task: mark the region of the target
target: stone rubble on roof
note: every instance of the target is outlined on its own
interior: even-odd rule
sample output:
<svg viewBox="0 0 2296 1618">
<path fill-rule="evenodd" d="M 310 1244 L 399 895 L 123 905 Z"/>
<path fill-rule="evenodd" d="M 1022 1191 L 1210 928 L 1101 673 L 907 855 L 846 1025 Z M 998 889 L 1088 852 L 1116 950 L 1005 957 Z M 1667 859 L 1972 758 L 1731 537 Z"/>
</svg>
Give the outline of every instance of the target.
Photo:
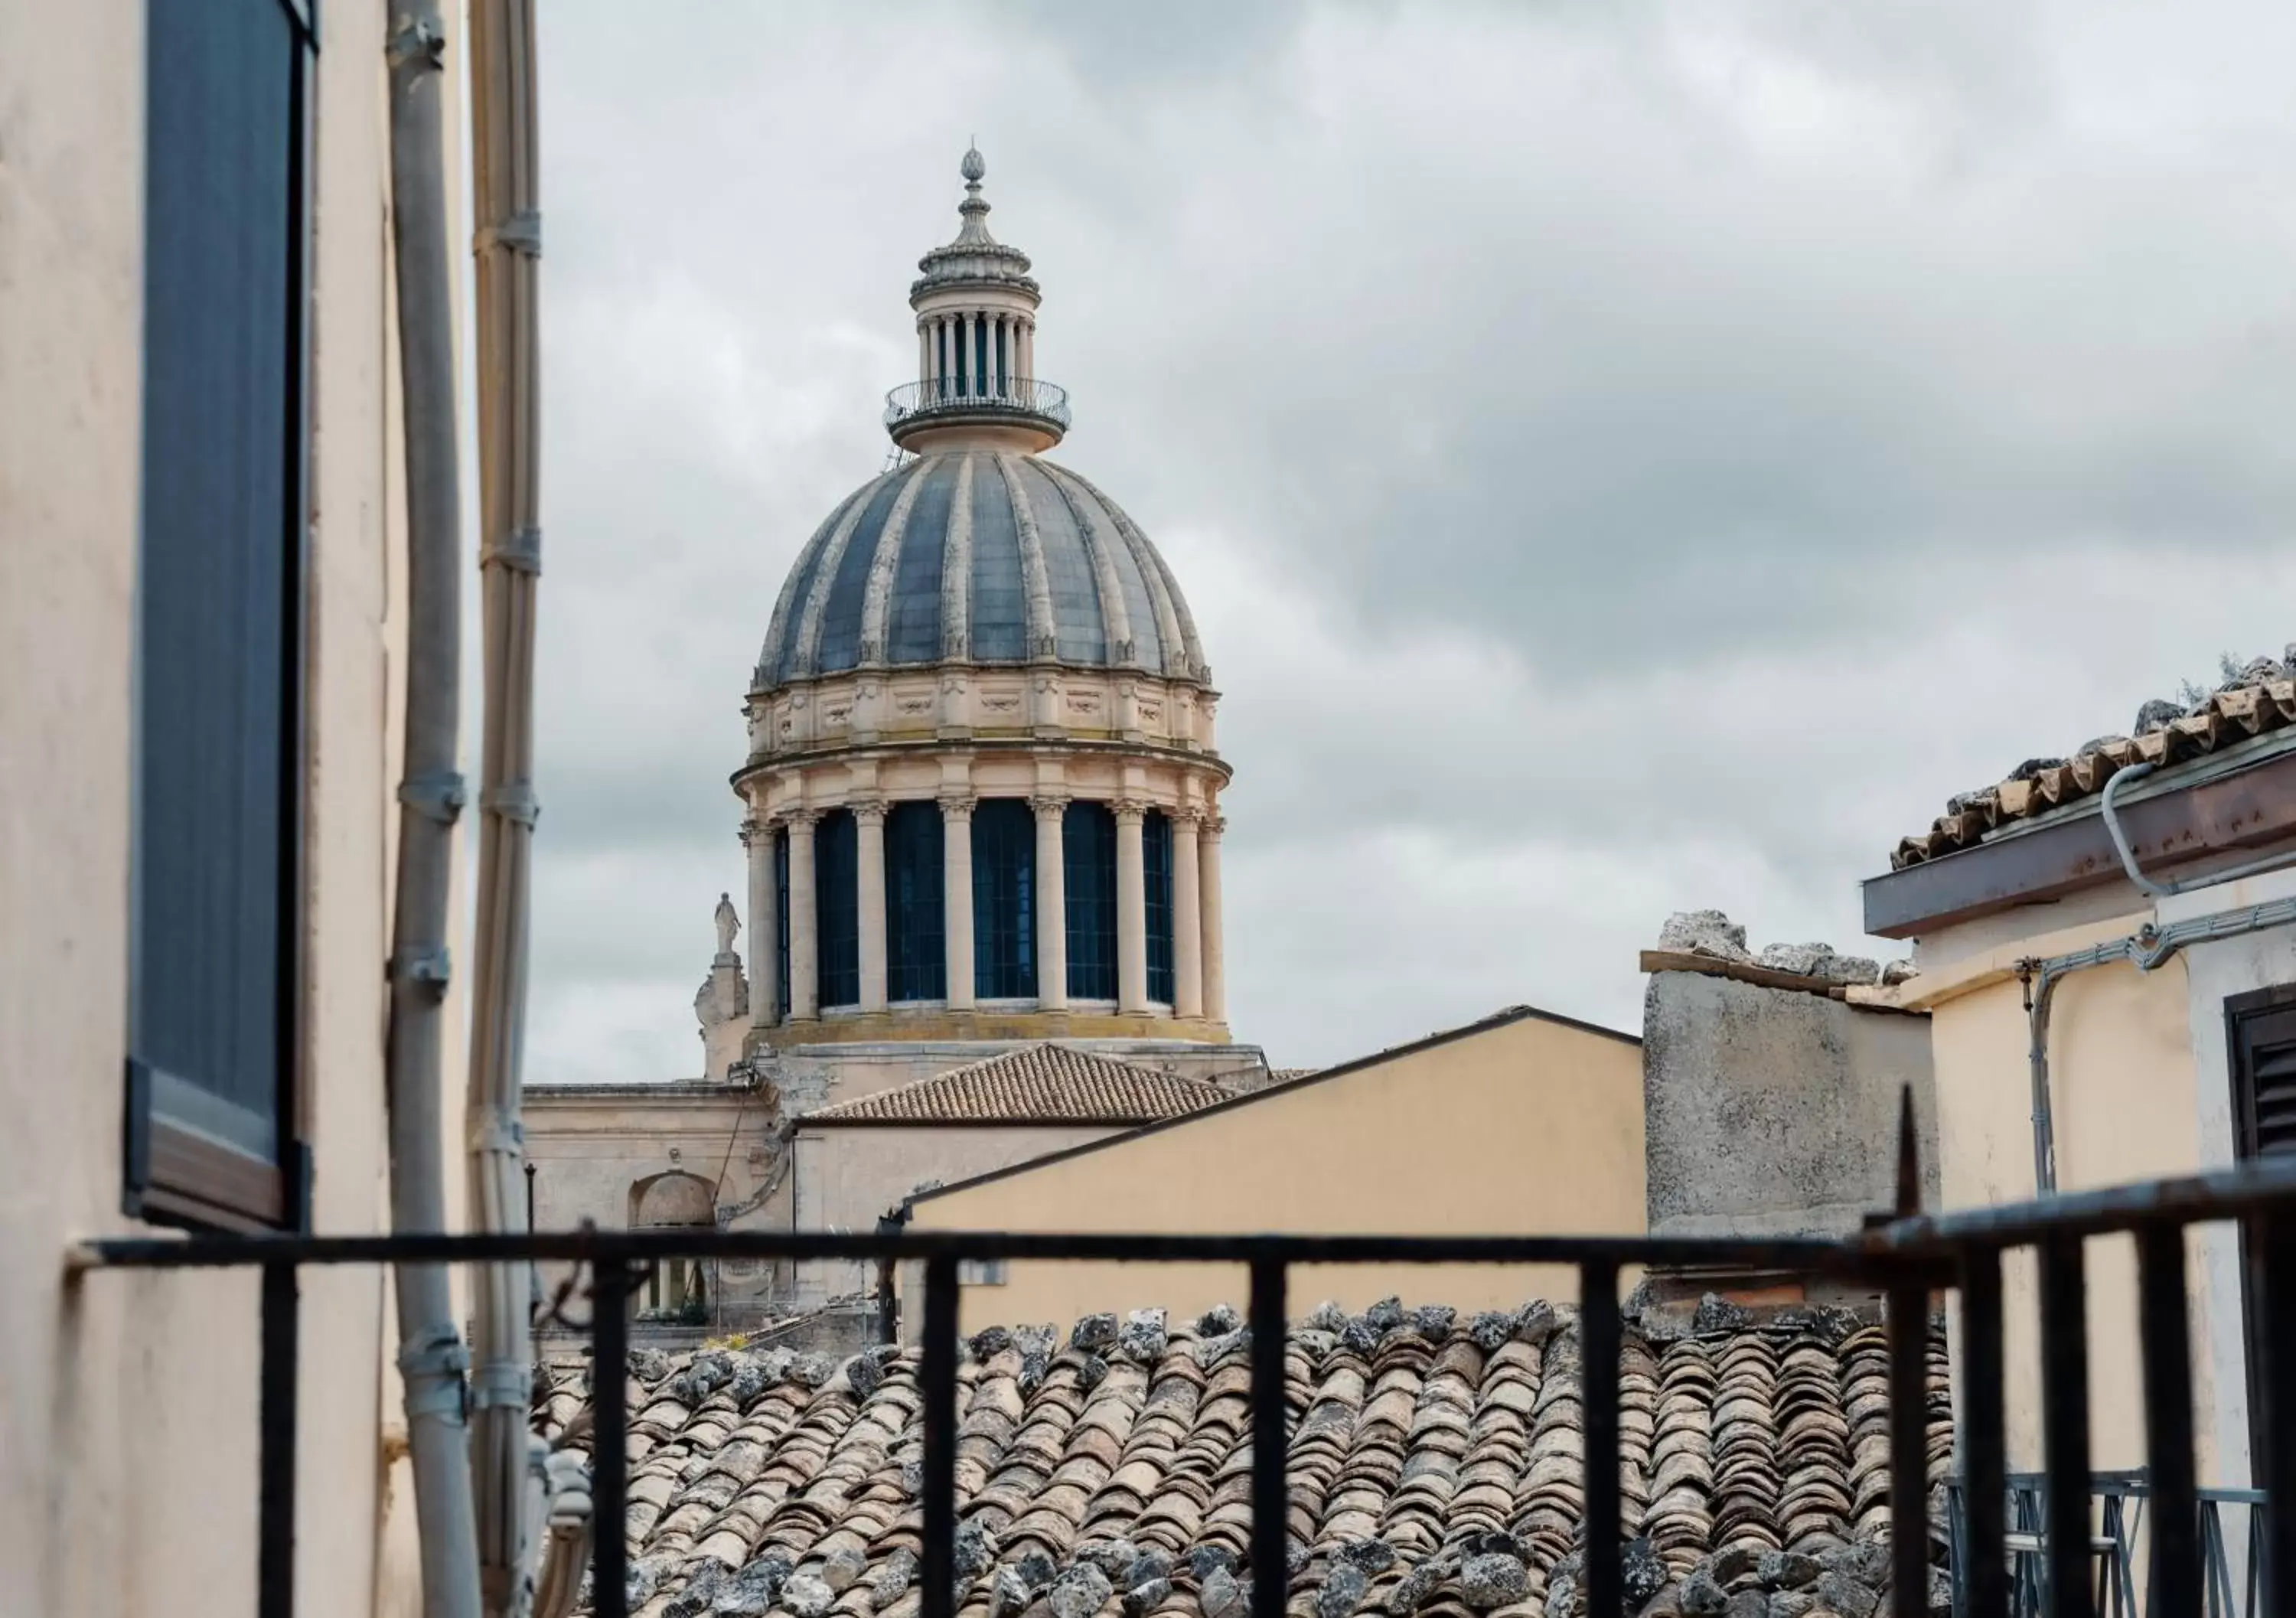
<svg viewBox="0 0 2296 1618">
<path fill-rule="evenodd" d="M 2296 724 L 2296 643 L 2290 644 L 2280 660 L 2257 657 L 2200 701 L 2188 704 L 2157 698 L 2143 703 L 2134 720 L 2131 735 L 2106 735 L 2089 739 L 2070 759 L 2030 758 L 1994 785 L 1955 794 L 1929 830 L 1902 839 L 1890 858 L 1895 870 L 1977 844 L 1990 831 L 2097 793 L 2119 770 L 2141 762 L 2166 768 L 2253 736 Z"/>
<path fill-rule="evenodd" d="M 1901 982 L 1913 974 L 1909 962 L 1896 961 L 1885 965 L 1866 957 L 1844 955 L 1825 942 L 1767 944 L 1757 954 L 1748 947 L 1746 929 L 1717 908 L 1675 913 L 1662 924 L 1657 947 L 1661 951 L 1693 955 L 1811 978 L 1826 985 L 1864 985 Z"/>
<path fill-rule="evenodd" d="M 1578 1610 L 1583 1433 L 1576 1310 L 1534 1303 L 1513 1313 L 1404 1309 L 1391 1300 L 1356 1316 L 1323 1307 L 1286 1339 L 1287 1402 L 1292 1409 L 1287 1523 L 1298 1618 L 1569 1614 Z M 1160 1310 L 1086 1318 L 1063 1341 L 1048 1326 L 987 1330 L 972 1338 L 960 1375 L 957 1453 L 963 1618 L 1244 1618 L 1250 1590 L 1250 1468 L 1249 1335 L 1232 1309 L 1169 1323 Z M 882 1347 L 839 1364 L 788 1351 L 632 1355 L 629 1454 L 630 1610 L 641 1618 L 915 1618 L 922 1446 L 916 1354 Z M 1632 1611 L 1751 1613 L 1751 1591 L 1771 1611 L 1869 1612 L 1888 1576 L 1887 1347 L 1882 1330 L 1824 1316 L 1653 1343 L 1628 1324 L 1621 1362 L 1621 1491 Z M 1952 1446 L 1944 1344 L 1929 1347 L 1926 1466 L 1932 1491 L 1940 1486 Z M 537 1394 L 537 1431 L 581 1445 L 587 1391 L 570 1382 Z"/>
</svg>

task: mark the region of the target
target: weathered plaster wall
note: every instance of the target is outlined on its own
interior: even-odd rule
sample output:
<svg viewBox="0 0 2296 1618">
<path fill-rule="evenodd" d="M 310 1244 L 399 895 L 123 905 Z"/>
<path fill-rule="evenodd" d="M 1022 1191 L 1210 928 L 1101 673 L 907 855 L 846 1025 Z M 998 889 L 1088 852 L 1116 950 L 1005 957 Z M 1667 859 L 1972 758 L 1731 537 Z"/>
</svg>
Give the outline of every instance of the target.
<svg viewBox="0 0 2296 1618">
<path fill-rule="evenodd" d="M 1652 973 L 1645 995 L 1643 1063 L 1650 1229 L 1668 1236 L 1837 1234 L 1855 1230 L 1863 1216 L 1893 1204 L 1901 1091 L 1914 1088 L 1929 1201 L 1934 1203 L 1938 1181 L 1936 1112 L 1927 1020 L 1915 1014 L 1857 1009 L 1821 993 L 1775 988 L 1685 970 Z"/>
<path fill-rule="evenodd" d="M 1212 1232 L 1267 1231 L 1462 1234 L 1498 1231 L 1638 1234 L 1645 1228 L 1641 1058 L 1635 1039 L 1533 1014 L 1480 1026 L 980 1185 L 918 1200 L 912 1210 L 915 1228 Z M 1186 1313 L 1244 1297 L 1242 1272 L 1224 1265 L 1013 1264 L 1003 1287 L 967 1286 L 962 1307 L 967 1330 L 995 1323 L 1070 1321 L 1083 1313 L 1155 1305 Z M 1300 1312 L 1326 1295 L 1357 1309 L 1388 1294 L 1473 1310 L 1574 1294 L 1575 1274 L 1554 1269 L 1431 1266 L 1320 1268 L 1293 1277 Z M 904 1308 L 904 1329 L 914 1334 L 915 1310 Z"/>
<path fill-rule="evenodd" d="M 10 1124 L 0 1135 L 0 1554 L 9 1612 L 241 1618 L 256 1608 L 257 1287 L 251 1274 L 65 1274 L 62 1260 L 76 1239 L 144 1229 L 119 1214 L 127 922 L 134 600 L 139 481 L 144 10 L 134 0 L 0 11 L 0 1078 Z M 318 67 L 313 647 L 308 1017 L 317 1227 L 345 1234 L 381 1228 L 387 1195 L 381 1039 L 396 738 L 392 719 L 402 538 L 392 486 L 381 7 L 374 0 L 333 0 Z M 398 1422 L 392 1318 L 381 1273 L 348 1268 L 307 1273 L 301 1289 L 298 1607 L 343 1615 L 411 1612 L 405 1471 L 387 1465 L 385 1429 Z M 461 1152 L 463 1037 L 449 1029 L 445 1132 Z"/>
<path fill-rule="evenodd" d="M 795 1224 L 799 1229 L 866 1232 L 910 1195 L 931 1185 L 951 1184 L 1123 1131 L 1104 1126 L 920 1127 L 800 1127 L 795 1138 Z M 812 1307 L 832 1297 L 875 1289 L 874 1267 L 852 1264 L 807 1265 L 798 1279 L 799 1307 Z"/>
</svg>

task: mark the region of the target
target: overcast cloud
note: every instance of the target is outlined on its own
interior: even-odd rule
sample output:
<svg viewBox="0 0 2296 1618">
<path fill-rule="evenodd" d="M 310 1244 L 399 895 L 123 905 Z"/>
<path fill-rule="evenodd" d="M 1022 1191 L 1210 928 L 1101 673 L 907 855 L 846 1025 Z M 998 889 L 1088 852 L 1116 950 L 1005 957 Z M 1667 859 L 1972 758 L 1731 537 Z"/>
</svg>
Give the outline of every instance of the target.
<svg viewBox="0 0 2296 1618">
<path fill-rule="evenodd" d="M 906 292 L 920 251 L 955 233 L 958 155 L 978 136 L 998 236 L 1030 251 L 1045 291 L 1038 368 L 1074 394 L 1078 425 L 1058 456 L 1119 498 L 1163 548 L 1193 604 L 1225 703 L 1231 1022 L 1281 1065 L 1327 1063 L 1522 1001 L 1631 1029 L 1640 1014 L 1636 956 L 1669 910 L 1719 904 L 1767 939 L 1860 940 L 1857 883 L 1956 792 L 2128 722 L 2140 701 L 2296 637 L 2296 108 L 2285 92 L 2296 11 L 2267 4 L 1649 4 L 824 6 L 555 1 L 543 15 L 546 527 L 531 1080 L 658 1079 L 700 1071 L 690 999 L 707 966 L 717 893 L 744 889 L 729 775 L 744 749 L 740 704 L 783 572 L 823 513 L 885 463 L 880 401 L 915 365 Z"/>
</svg>

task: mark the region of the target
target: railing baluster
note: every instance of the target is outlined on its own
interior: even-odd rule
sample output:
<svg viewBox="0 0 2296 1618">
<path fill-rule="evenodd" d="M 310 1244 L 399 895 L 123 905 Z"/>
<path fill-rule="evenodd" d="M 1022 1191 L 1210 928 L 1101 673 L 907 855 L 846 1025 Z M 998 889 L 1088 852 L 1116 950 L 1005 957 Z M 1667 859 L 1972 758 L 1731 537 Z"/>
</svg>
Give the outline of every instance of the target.
<svg viewBox="0 0 2296 1618">
<path fill-rule="evenodd" d="M 953 1618 L 957 1607 L 955 1562 L 959 1292 L 956 1259 L 950 1254 L 936 1254 L 924 1261 L 923 1340 L 920 1367 L 923 1428 L 922 1493 L 922 1618 Z"/>
<path fill-rule="evenodd" d="M 592 1400 L 594 1416 L 592 1482 L 592 1618 L 625 1618 L 627 1609 L 627 1390 L 629 1302 L 636 1273 L 629 1261 L 619 1256 L 594 1260 L 592 1269 Z"/>
<path fill-rule="evenodd" d="M 1927 1343 L 1929 1333 L 1929 1291 L 1923 1285 L 1893 1285 L 1888 1291 L 1888 1310 L 1893 1607 L 1897 1618 L 1923 1618 L 1927 1611 Z"/>
<path fill-rule="evenodd" d="M 1284 1392 L 1284 1365 L 1287 1328 L 1287 1274 L 1282 1260 L 1254 1259 L 1250 1271 L 1250 1401 L 1253 1468 L 1250 1540 L 1254 1618 L 1283 1618 L 1289 1597 L 1287 1515 L 1288 1413 Z"/>
<path fill-rule="evenodd" d="M 298 1274 L 292 1262 L 266 1263 L 261 1274 L 259 1401 L 258 1547 L 258 1618 L 291 1618 L 294 1603 L 299 1317 Z"/>
<path fill-rule="evenodd" d="M 1968 1574 L 1966 1618 L 2008 1618 L 2010 1605 L 2005 1541 L 2006 1496 L 2001 1254 L 1994 1248 L 1975 1248 L 1964 1255 L 1961 1281 L 1963 1444 L 1965 1485 L 1963 1493 L 1963 1535 Z"/>
<path fill-rule="evenodd" d="M 2262 1296 L 2255 1302 L 2260 1317 L 2262 1367 L 2251 1380 L 2264 1405 L 2261 1424 L 2263 1454 L 2256 1474 L 2264 1491 L 2262 1566 L 2267 1610 L 2277 1614 L 2296 1612 L 2296 1210 L 2285 1210 L 2254 1220 L 2250 1235 L 2257 1254 Z"/>
<path fill-rule="evenodd" d="M 2148 1618 L 2199 1618 L 2202 1595 L 2193 1388 L 2186 1315 L 2186 1261 L 2184 1227 L 2156 1223 L 2135 1233 L 2139 1268 L 2139 1335 L 2144 1363 L 2146 1449 L 2152 1494 Z"/>
<path fill-rule="evenodd" d="M 2090 1464 L 2088 1376 L 2084 1255 L 2081 1237 L 2054 1237 L 2039 1244 L 2042 1357 L 2042 1396 L 2046 1476 L 2045 1522 L 2049 1618 L 2095 1618 L 2090 1579 Z"/>
<path fill-rule="evenodd" d="M 1588 1614 L 1617 1614 L 1623 1601 L 1620 1486 L 1620 1368 L 1621 1325 L 1618 1294 L 1619 1269 L 1614 1262 L 1582 1263 L 1579 1275 L 1586 1518 L 1585 1585 Z"/>
</svg>

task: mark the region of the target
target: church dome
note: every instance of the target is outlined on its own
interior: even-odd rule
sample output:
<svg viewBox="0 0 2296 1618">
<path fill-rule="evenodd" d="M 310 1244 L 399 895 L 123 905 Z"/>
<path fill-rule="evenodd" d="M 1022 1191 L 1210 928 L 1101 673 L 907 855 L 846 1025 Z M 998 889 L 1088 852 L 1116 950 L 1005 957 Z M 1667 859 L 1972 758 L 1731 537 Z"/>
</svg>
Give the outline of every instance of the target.
<svg viewBox="0 0 2296 1618">
<path fill-rule="evenodd" d="M 1209 677 L 1190 612 L 1170 570 L 1133 520 L 1085 478 L 1037 456 L 999 448 L 961 448 L 928 453 L 865 484 L 833 510 L 802 550 L 781 592 L 755 676 L 758 690 L 860 668 L 1042 662 L 1203 681 Z"/>
</svg>

